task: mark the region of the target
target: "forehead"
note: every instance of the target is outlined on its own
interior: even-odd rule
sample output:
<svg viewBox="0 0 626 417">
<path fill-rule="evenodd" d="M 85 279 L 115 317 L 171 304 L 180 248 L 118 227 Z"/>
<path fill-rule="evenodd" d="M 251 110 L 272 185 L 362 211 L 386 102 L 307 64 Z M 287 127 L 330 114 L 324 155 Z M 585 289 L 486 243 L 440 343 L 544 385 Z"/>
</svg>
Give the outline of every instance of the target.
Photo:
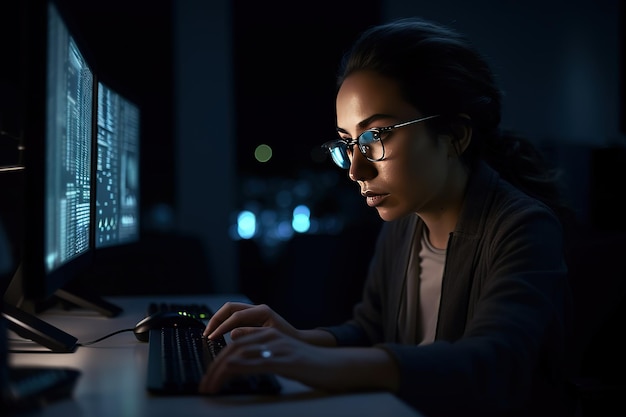
<svg viewBox="0 0 626 417">
<path fill-rule="evenodd" d="M 347 130 L 358 125 L 363 121 L 376 115 L 382 115 L 385 117 L 402 119 L 416 115 L 416 109 L 403 99 L 398 86 L 394 80 L 370 71 L 361 71 L 352 74 L 345 79 L 338 92 L 336 99 L 337 125 Z"/>
</svg>

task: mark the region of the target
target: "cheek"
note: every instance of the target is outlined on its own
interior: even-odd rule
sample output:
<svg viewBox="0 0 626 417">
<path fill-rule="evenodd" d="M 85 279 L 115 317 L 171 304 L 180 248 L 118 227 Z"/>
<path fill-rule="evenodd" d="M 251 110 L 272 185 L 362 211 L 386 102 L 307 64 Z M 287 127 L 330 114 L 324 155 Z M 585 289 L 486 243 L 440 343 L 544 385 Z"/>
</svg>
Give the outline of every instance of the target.
<svg viewBox="0 0 626 417">
<path fill-rule="evenodd" d="M 397 155 L 397 164 L 390 168 L 388 175 L 389 179 L 395 178 L 394 183 L 397 188 L 396 191 L 401 193 L 405 199 L 419 206 L 431 198 L 437 195 L 446 177 L 447 161 L 447 154 L 445 149 L 437 147 L 433 143 L 425 144 L 408 147 L 402 155 Z"/>
<path fill-rule="evenodd" d="M 418 183 L 427 184 L 440 175 L 440 172 L 445 165 L 446 154 L 442 148 L 429 141 L 430 139 L 422 138 L 426 140 L 418 140 L 413 142 L 412 146 L 407 147 L 404 153 L 398 157 L 402 160 L 401 165 L 405 171 L 405 175 L 413 181 Z"/>
</svg>

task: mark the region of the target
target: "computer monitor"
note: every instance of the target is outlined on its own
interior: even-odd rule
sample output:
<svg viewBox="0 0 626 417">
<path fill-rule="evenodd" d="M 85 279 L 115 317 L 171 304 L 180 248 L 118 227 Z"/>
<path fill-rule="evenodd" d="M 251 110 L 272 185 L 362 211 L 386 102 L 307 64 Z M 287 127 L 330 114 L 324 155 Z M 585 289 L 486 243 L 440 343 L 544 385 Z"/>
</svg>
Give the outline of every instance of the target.
<svg viewBox="0 0 626 417">
<path fill-rule="evenodd" d="M 23 88 L 25 100 L 23 124 L 25 177 L 24 202 L 24 231 L 21 263 L 4 297 L 5 305 L 4 314 L 9 320 L 9 329 L 55 351 L 66 352 L 76 349 L 76 338 L 38 319 L 35 314 L 49 306 L 50 298 L 62 299 L 99 311 L 108 316 L 117 315 L 122 309 L 72 285 L 92 266 L 94 253 L 95 166 L 96 155 L 95 145 L 97 81 L 92 67 L 85 53 L 85 47 L 79 43 L 72 28 L 55 1 L 27 1 L 24 10 L 25 31 Z"/>
<path fill-rule="evenodd" d="M 102 254 L 139 241 L 140 235 L 140 168 L 140 110 L 138 105 L 127 96 L 100 80 L 98 86 L 96 188 L 95 237 L 96 258 Z"/>
</svg>

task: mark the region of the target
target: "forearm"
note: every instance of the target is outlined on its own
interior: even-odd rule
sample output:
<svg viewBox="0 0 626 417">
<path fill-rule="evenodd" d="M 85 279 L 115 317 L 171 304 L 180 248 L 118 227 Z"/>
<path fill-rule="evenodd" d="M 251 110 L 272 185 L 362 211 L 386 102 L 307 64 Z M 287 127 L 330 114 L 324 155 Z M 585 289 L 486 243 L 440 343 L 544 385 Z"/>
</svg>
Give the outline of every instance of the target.
<svg viewBox="0 0 626 417">
<path fill-rule="evenodd" d="M 298 330 L 298 338 L 302 341 L 316 346 L 333 348 L 327 362 L 322 366 L 316 367 L 317 370 L 332 369 L 333 377 L 329 379 L 325 370 L 322 375 L 312 376 L 313 380 L 308 382 L 321 388 L 336 391 L 367 390 L 384 390 L 392 392 L 396 392 L 398 388 L 399 374 L 396 363 L 384 349 L 372 347 L 337 347 L 337 342 L 334 335 L 326 330 L 320 329 Z M 318 376 L 320 380 L 316 381 Z"/>
<path fill-rule="evenodd" d="M 311 329 L 307 330 L 299 330 L 297 336 L 298 339 L 304 342 L 314 345 L 324 347 L 333 347 L 337 346 L 337 342 L 334 336 L 329 332 L 325 330 L 321 329 Z"/>
<path fill-rule="evenodd" d="M 335 351 L 331 356 L 333 363 L 331 367 L 333 374 L 332 378 L 325 377 L 322 388 L 340 392 L 345 391 L 382 390 L 394 393 L 398 391 L 399 379 L 399 371 L 396 363 L 385 350 L 374 347 L 342 347 L 333 349 Z"/>
</svg>

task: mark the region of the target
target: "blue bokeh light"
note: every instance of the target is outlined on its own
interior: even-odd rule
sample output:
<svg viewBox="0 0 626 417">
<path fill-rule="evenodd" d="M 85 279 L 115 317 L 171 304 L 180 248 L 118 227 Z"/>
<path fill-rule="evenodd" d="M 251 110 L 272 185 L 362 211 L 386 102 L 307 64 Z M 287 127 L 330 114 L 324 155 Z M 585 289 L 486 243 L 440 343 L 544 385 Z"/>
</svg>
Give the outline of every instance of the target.
<svg viewBox="0 0 626 417">
<path fill-rule="evenodd" d="M 292 225 L 293 230 L 299 233 L 305 233 L 309 230 L 311 225 L 310 214 L 310 209 L 305 205 L 299 205 L 294 208 L 293 212 Z"/>
<path fill-rule="evenodd" d="M 240 237 L 244 239 L 250 239 L 255 236 L 256 230 L 256 217 L 254 213 L 250 211 L 245 210 L 240 212 L 237 218 L 237 232 Z"/>
</svg>

